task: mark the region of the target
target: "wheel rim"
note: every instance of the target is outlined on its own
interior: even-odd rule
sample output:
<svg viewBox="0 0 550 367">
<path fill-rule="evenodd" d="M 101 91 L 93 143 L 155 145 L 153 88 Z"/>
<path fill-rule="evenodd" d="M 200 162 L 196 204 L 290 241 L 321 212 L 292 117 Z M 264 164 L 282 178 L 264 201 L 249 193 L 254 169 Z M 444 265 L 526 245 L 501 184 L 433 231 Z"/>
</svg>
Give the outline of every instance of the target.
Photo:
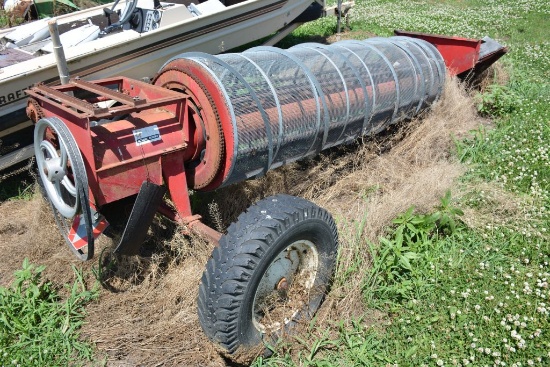
<svg viewBox="0 0 550 367">
<path fill-rule="evenodd" d="M 252 312 L 252 318 L 255 328 L 262 333 L 268 333 L 277 331 L 293 320 L 309 301 L 310 295 L 318 275 L 319 261 L 319 255 L 315 245 L 310 240 L 299 240 L 291 244 L 281 251 L 271 263 L 260 281 L 254 297 Z"/>
<path fill-rule="evenodd" d="M 40 120 L 36 127 L 37 131 L 37 135 L 41 140 L 35 140 L 35 154 L 39 173 L 48 196 L 52 203 L 62 216 L 66 218 L 73 218 L 79 210 L 80 202 L 77 195 L 78 189 L 78 181 L 74 179 L 71 166 L 75 166 L 68 154 L 64 143 L 59 139 L 57 149 L 48 137 L 47 130 L 50 129 L 56 130 L 45 120 Z"/>
<path fill-rule="evenodd" d="M 56 223 L 65 241 L 74 254 L 82 261 L 92 259 L 94 251 L 94 240 L 92 231 L 91 208 L 89 204 L 87 175 L 81 154 L 77 144 L 68 127 L 59 119 L 53 117 L 39 120 L 35 125 L 34 140 L 34 148 L 40 179 L 46 198 L 51 205 Z"/>
</svg>

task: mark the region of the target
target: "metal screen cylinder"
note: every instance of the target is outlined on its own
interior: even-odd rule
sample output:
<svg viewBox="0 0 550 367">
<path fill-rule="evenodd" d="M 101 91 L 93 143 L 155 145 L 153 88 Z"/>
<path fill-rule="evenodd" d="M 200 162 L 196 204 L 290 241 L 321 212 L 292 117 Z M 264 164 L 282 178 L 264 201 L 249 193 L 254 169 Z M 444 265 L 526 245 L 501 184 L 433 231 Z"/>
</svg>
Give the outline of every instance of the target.
<svg viewBox="0 0 550 367">
<path fill-rule="evenodd" d="M 375 133 L 398 121 L 413 117 L 439 97 L 445 80 L 444 60 L 435 47 L 423 40 L 405 37 L 369 38 L 364 41 L 343 41 L 328 45 L 310 43 L 298 45 L 286 50 L 270 47 L 257 47 L 238 54 L 211 55 L 200 53 L 184 53 L 169 61 L 166 65 L 175 60 L 183 63 L 187 60 L 201 66 L 201 72 L 217 83 L 217 88 L 224 99 L 224 107 L 231 118 L 231 131 L 224 131 L 224 135 L 231 136 L 234 142 L 226 145 L 230 159 L 221 187 L 264 174 L 269 170 L 334 146 L 352 141 L 362 135 Z"/>
</svg>

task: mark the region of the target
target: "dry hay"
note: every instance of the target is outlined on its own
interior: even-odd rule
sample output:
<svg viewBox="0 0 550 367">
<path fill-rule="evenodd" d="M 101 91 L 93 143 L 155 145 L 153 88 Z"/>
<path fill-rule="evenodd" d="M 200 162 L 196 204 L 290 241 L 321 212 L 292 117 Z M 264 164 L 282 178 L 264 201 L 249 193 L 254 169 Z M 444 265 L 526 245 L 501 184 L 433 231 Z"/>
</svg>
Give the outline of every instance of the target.
<svg viewBox="0 0 550 367">
<path fill-rule="evenodd" d="M 209 195 L 197 195 L 192 200 L 203 208 L 203 214 L 216 227 L 225 226 L 254 201 L 275 193 L 286 193 L 305 197 L 330 211 L 337 220 L 340 234 L 340 259 L 337 279 L 359 256 L 368 265 L 367 240 L 375 241 L 396 215 L 413 205 L 423 211 L 431 209 L 463 172 L 463 167 L 452 158 L 453 137 L 460 138 L 483 123 L 476 114 L 472 100 L 456 80 L 448 79 L 442 99 L 420 119 L 391 128 L 391 132 L 354 145 L 331 150 L 318 157 L 272 171 L 264 178 L 239 184 Z M 155 365 L 174 366 L 178 365 L 225 366 L 228 362 L 206 338 L 200 328 L 196 311 L 196 299 L 201 275 L 211 250 L 210 245 L 200 239 L 181 236 L 176 228 L 157 220 L 147 245 L 152 255 L 145 258 L 115 258 L 106 251 L 108 241 L 99 244 L 95 260 L 84 264 L 85 271 L 100 267 L 104 286 L 99 301 L 88 307 L 87 325 L 83 328 L 83 335 L 95 344 L 109 366 Z M 5 202 L 0 205 L 0 223 L 10 223 L 0 228 L 0 248 L 7 257 L 3 262 L 0 281 L 4 285 L 26 256 L 33 262 L 47 266 L 47 277 L 60 284 L 73 281 L 71 265 L 78 264 L 58 234 L 46 204 L 38 196 L 28 202 Z M 362 274 L 356 273 L 345 285 L 335 283 L 317 317 L 317 326 L 332 325 L 331 320 L 342 320 L 366 315 L 366 323 L 376 324 L 384 320 L 385 315 L 363 309 L 360 293 Z M 244 351 L 242 361 L 247 361 L 259 352 Z M 309 327 L 305 324 L 298 332 L 309 333 Z"/>
<path fill-rule="evenodd" d="M 33 198 L 29 200 L 6 201 L 0 204 L 0 251 L 4 254 L 0 274 L 0 285 L 6 285 L 12 282 L 13 276 L 13 271 L 21 267 L 22 262 L 25 257 L 35 264 L 46 265 L 45 276 L 61 284 L 70 282 L 74 279 L 70 266 L 74 261 L 74 257 L 63 241 L 58 231 L 49 206 L 40 195 L 37 187 Z"/>
</svg>

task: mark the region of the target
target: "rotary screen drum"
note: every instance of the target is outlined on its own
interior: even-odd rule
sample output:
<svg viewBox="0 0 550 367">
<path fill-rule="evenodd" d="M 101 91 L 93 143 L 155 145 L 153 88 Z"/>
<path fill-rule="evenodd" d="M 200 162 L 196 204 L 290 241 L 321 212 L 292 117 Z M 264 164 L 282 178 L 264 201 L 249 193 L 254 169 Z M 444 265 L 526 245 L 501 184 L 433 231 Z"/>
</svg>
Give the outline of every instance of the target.
<svg viewBox="0 0 550 367">
<path fill-rule="evenodd" d="M 247 179 L 263 175 L 269 170 L 334 146 L 350 142 L 363 135 L 375 133 L 396 122 L 415 116 L 439 97 L 445 80 L 444 60 L 435 47 L 422 40 L 405 37 L 370 38 L 364 41 L 343 41 L 328 45 L 310 43 L 298 45 L 286 50 L 270 47 L 256 47 L 242 53 L 226 54 L 214 56 L 202 53 L 184 53 L 170 60 L 160 71 L 177 68 L 185 70 L 188 65 L 193 65 L 194 77 L 213 87 L 219 101 L 215 106 L 219 116 L 226 116 L 222 129 L 226 141 L 224 147 L 225 164 L 215 187 L 209 185 L 208 189 L 224 186 Z"/>
</svg>

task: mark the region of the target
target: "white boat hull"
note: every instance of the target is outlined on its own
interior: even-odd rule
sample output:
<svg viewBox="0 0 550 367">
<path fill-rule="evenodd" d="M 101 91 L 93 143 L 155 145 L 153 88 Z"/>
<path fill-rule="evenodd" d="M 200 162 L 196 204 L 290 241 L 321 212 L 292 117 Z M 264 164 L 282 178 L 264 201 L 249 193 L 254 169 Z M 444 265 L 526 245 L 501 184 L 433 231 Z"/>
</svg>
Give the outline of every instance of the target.
<svg viewBox="0 0 550 367">
<path fill-rule="evenodd" d="M 144 33 L 125 31 L 102 38 L 64 50 L 71 75 L 90 80 L 118 75 L 134 78 L 152 77 L 169 58 L 186 51 L 201 51 L 216 54 L 270 35 L 293 21 L 311 4 L 311 0 L 251 0 L 228 7 L 222 12 L 187 19 L 175 24 Z M 21 110 L 25 108 L 27 99 L 24 91 L 37 82 L 48 84 L 57 84 L 59 79 L 56 62 L 52 53 L 0 69 L 0 131 L 9 128 L 21 121 Z M 79 15 L 64 16 L 65 20 Z"/>
</svg>

